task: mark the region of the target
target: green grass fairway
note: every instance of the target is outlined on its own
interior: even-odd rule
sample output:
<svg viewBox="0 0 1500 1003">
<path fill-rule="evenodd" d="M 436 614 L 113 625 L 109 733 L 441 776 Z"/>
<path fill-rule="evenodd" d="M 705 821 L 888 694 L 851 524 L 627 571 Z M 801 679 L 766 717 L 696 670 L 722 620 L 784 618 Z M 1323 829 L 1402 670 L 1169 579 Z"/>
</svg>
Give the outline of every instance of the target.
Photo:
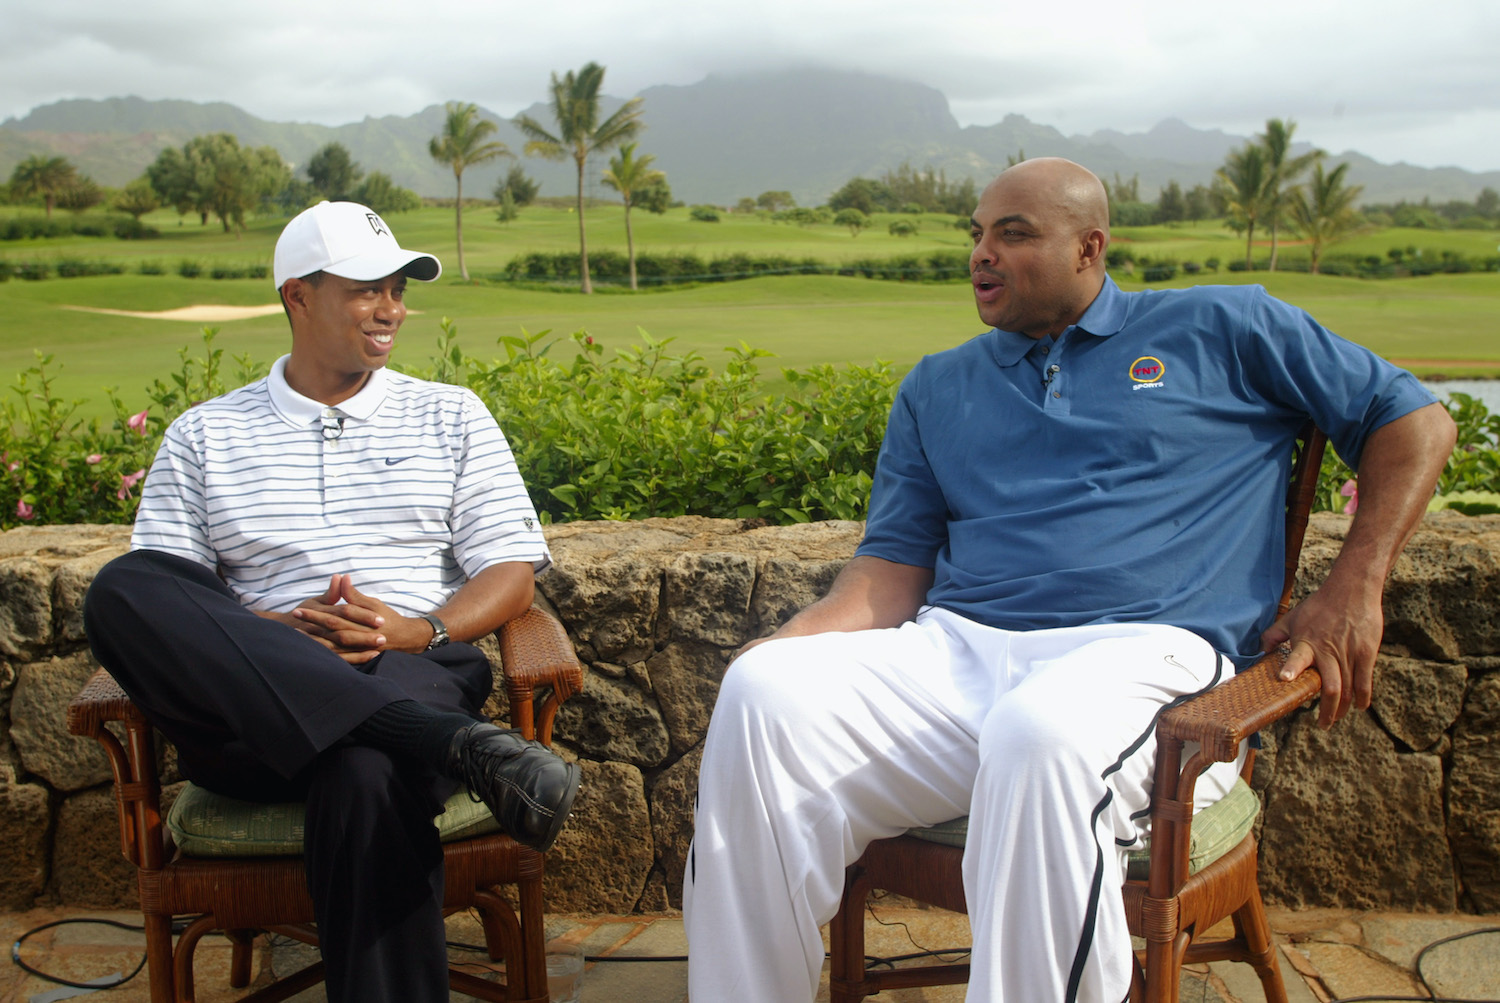
<svg viewBox="0 0 1500 1003">
<path fill-rule="evenodd" d="M 722 349 L 744 342 L 777 354 L 763 363 L 768 377 L 784 366 L 889 360 L 908 368 L 923 354 L 955 344 L 981 331 L 966 284 L 912 285 L 840 277 L 790 277 L 759 279 L 636 296 L 552 293 L 442 281 L 430 287 L 414 283 L 407 300 L 412 311 L 401 332 L 396 361 L 421 367 L 435 346 L 442 316 L 454 318 L 463 348 L 486 359 L 504 354 L 496 343 L 501 336 L 550 329 L 566 342 L 568 333 L 584 327 L 610 350 L 636 343 L 638 326 L 659 338 L 674 338 L 673 351 L 697 350 L 717 369 L 725 358 Z M 0 370 L 6 381 L 33 363 L 33 348 L 56 354 L 57 390 L 65 399 L 89 398 L 85 413 L 106 413 L 102 387 L 117 386 L 129 403 L 151 382 L 176 368 L 178 348 L 198 345 L 200 324 L 92 314 L 62 309 L 63 304 L 154 310 L 201 303 L 244 305 L 276 302 L 267 281 L 218 281 L 109 276 L 0 285 L 0 310 L 10 335 L 0 345 Z M 268 362 L 285 351 L 290 339 L 283 316 L 217 323 L 226 359 L 243 353 Z"/>
<path fill-rule="evenodd" d="M 955 217 L 939 214 L 911 215 L 875 214 L 871 226 L 855 237 L 844 227 L 826 223 L 804 227 L 771 222 L 756 215 L 722 213 L 718 224 L 690 220 L 687 208 L 676 208 L 661 216 L 635 209 L 630 216 L 637 250 L 691 252 L 707 258 L 736 251 L 813 257 L 830 262 L 970 246 L 968 232 L 954 228 Z M 0 256 L 17 258 L 74 256 L 89 259 L 157 260 L 173 270 L 180 259 L 220 259 L 236 263 L 270 263 L 276 238 L 287 220 L 278 218 L 252 218 L 243 234 L 225 234 L 216 219 L 202 227 L 195 217 L 182 218 L 170 209 L 149 214 L 142 220 L 160 231 L 157 239 L 131 241 L 79 236 L 41 240 L 0 242 Z M 578 245 L 577 217 L 574 210 L 532 205 L 508 225 L 496 221 L 494 208 L 466 206 L 464 213 L 465 257 L 471 276 L 497 273 L 511 258 L 528 251 L 576 252 Z M 448 272 L 458 275 L 453 208 L 428 207 L 391 216 L 389 222 L 403 245 L 437 253 Z M 626 250 L 623 207 L 616 205 L 586 207 L 585 222 L 590 250 Z M 919 234 L 901 239 L 888 233 L 889 223 L 897 218 L 920 223 Z"/>
<path fill-rule="evenodd" d="M 613 290 L 585 298 L 570 287 L 550 292 L 458 280 L 451 209 L 430 207 L 391 218 L 403 245 L 437 252 L 448 271 L 434 285 L 413 284 L 396 361 L 422 367 L 435 344 L 442 316 L 454 318 L 463 348 L 486 359 L 499 355 L 498 337 L 547 328 L 564 341 L 573 330 L 586 329 L 610 351 L 635 343 L 637 327 L 673 342 L 672 351 L 699 351 L 716 368 L 739 341 L 776 353 L 762 367 L 774 379 L 780 367 L 887 360 L 903 371 L 923 355 L 958 343 L 981 331 L 966 284 L 911 284 L 822 276 L 791 276 L 631 293 Z M 166 210 L 146 217 L 162 237 L 140 241 L 80 237 L 0 243 L 0 257 L 114 259 L 134 269 L 142 259 L 160 262 L 173 274 L 0 282 L 0 387 L 33 363 L 34 350 L 55 353 L 56 390 L 66 399 L 86 399 L 83 414 L 106 414 L 103 387 L 118 387 L 127 404 L 144 403 L 144 387 L 177 369 L 179 348 L 199 349 L 201 324 L 82 313 L 66 306 L 157 312 L 201 303 L 245 306 L 276 303 L 270 280 L 183 279 L 174 273 L 179 260 L 267 265 L 284 219 L 254 220 L 243 235 L 225 234 L 213 220 L 206 228 Z M 1285 273 L 1230 273 L 1222 270 L 1199 281 L 1264 283 L 1274 294 L 1306 308 L 1330 328 L 1424 374 L 1500 376 L 1500 273 L 1481 273 L 1374 281 Z M 921 234 L 906 239 L 889 235 L 886 214 L 857 238 L 831 224 L 802 228 L 745 215 L 723 214 L 717 224 L 693 221 L 679 208 L 662 217 L 632 213 L 638 249 L 692 251 L 706 258 L 733 252 L 810 256 L 831 262 L 969 246 L 947 215 L 921 216 Z M 493 208 L 466 208 L 465 240 L 471 274 L 488 276 L 525 250 L 570 251 L 577 248 L 577 217 L 565 208 L 530 207 L 508 227 L 495 222 Z M 1213 222 L 1195 226 L 1118 228 L 1116 243 L 1157 259 L 1231 261 L 1243 254 L 1243 239 Z M 1486 232 L 1387 230 L 1352 237 L 1336 250 L 1383 255 L 1390 246 L 1491 254 L 1499 236 Z M 278 315 L 219 323 L 218 347 L 267 363 L 285 350 L 289 340 L 284 319 Z M 597 206 L 587 211 L 591 249 L 624 250 L 623 213 L 619 206 Z M 1269 250 L 1257 240 L 1257 258 Z M 1193 282 L 1183 275 L 1171 287 Z"/>
<path fill-rule="evenodd" d="M 1302 307 L 1330 329 L 1412 369 L 1420 375 L 1471 376 L 1500 376 L 1500 274 L 1437 275 L 1411 279 L 1369 280 L 1282 273 L 1233 273 L 1216 278 L 1226 284 L 1262 283 L 1274 295 Z M 1180 288 L 1193 283 L 1180 279 L 1164 285 Z"/>
</svg>

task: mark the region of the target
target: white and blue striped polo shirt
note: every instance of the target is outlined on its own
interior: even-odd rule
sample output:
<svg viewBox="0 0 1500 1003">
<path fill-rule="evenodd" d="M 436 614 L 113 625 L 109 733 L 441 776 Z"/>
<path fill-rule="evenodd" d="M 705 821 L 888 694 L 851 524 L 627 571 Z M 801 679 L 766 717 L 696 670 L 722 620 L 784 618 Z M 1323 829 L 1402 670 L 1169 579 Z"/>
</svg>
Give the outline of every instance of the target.
<svg viewBox="0 0 1500 1003">
<path fill-rule="evenodd" d="M 253 609 L 285 611 L 325 591 L 332 573 L 351 573 L 354 586 L 408 616 L 437 609 L 469 578 L 497 562 L 527 561 L 539 572 L 550 565 L 550 556 L 535 512 L 502 432 L 476 394 L 462 387 L 423 381 L 381 368 L 356 395 L 331 408 L 296 393 L 286 384 L 284 356 L 264 379 L 189 409 L 170 425 L 147 478 L 132 537 L 132 548 L 167 552 L 216 568 L 241 602 Z M 324 422 L 342 429 L 336 438 L 325 437 Z"/>
</svg>

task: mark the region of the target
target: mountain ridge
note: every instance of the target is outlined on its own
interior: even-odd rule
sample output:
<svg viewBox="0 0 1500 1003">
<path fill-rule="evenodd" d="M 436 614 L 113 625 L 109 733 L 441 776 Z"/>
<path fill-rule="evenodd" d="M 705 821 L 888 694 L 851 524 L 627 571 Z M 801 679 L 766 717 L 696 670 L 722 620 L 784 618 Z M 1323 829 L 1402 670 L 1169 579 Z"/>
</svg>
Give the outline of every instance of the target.
<svg viewBox="0 0 1500 1003">
<path fill-rule="evenodd" d="M 790 190 L 801 204 L 819 204 L 852 176 L 876 177 L 903 164 L 943 171 L 952 182 L 971 176 L 980 186 L 1017 154 L 1065 156 L 1084 164 L 1107 180 L 1139 176 L 1141 197 L 1150 200 L 1171 179 L 1185 187 L 1208 182 L 1228 151 L 1248 138 L 1166 117 L 1143 134 L 1107 129 L 1071 136 L 1012 112 L 994 124 L 959 126 L 943 93 L 926 85 L 860 72 L 806 68 L 740 75 L 711 75 L 692 85 L 657 85 L 644 89 L 641 152 L 653 154 L 679 199 L 725 205 L 766 190 Z M 342 142 L 366 171 L 381 170 L 425 196 L 452 195 L 452 172 L 429 157 L 426 142 L 441 129 L 444 108 L 435 104 L 410 115 L 373 116 L 336 126 L 263 120 L 230 103 L 126 97 L 63 100 L 0 122 L 0 177 L 31 153 L 64 155 L 102 184 L 120 185 L 139 175 L 161 150 L 206 132 L 231 131 L 247 146 L 273 145 L 296 169 L 326 142 Z M 1364 185 L 1363 202 L 1472 200 L 1484 186 L 1500 188 L 1500 171 L 1474 172 L 1454 167 L 1424 168 L 1404 163 L 1384 164 L 1353 150 L 1330 155 L 1330 163 L 1350 162 L 1350 182 Z M 495 137 L 519 157 L 470 168 L 465 173 L 465 193 L 487 196 L 500 175 L 516 162 L 541 183 L 543 195 L 569 195 L 576 184 L 573 166 L 522 156 L 525 139 L 508 118 L 481 107 L 481 116 L 497 124 Z M 614 197 L 596 181 L 608 158 L 591 158 L 590 194 Z M 538 102 L 525 112 L 549 125 L 548 107 Z M 623 101 L 606 96 L 601 102 L 606 115 Z"/>
</svg>

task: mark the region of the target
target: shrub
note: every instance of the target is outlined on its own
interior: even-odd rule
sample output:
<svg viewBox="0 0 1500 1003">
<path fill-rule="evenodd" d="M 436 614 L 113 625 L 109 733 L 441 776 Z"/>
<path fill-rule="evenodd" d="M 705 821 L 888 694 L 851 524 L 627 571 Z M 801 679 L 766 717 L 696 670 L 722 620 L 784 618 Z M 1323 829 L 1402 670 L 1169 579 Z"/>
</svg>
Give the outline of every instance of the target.
<svg viewBox="0 0 1500 1003">
<path fill-rule="evenodd" d="M 960 250 L 934 251 L 925 258 L 901 255 L 891 259 L 860 259 L 859 263 L 829 264 L 812 257 L 794 258 L 778 254 L 754 255 L 743 252 L 729 253 L 705 262 L 692 252 L 638 253 L 636 261 L 639 282 L 659 284 L 708 281 L 728 281 L 763 275 L 806 274 L 844 274 L 905 281 L 945 281 L 968 278 L 968 253 Z M 532 252 L 515 257 L 498 273 L 492 274 L 492 280 L 508 282 L 570 282 L 579 278 L 578 254 L 566 252 Z M 600 252 L 606 267 L 595 267 L 595 258 L 591 255 L 591 270 L 600 282 L 624 282 L 626 275 L 626 259 L 615 252 Z"/>
<path fill-rule="evenodd" d="M 201 263 L 190 259 L 183 259 L 179 264 L 178 269 L 178 273 L 181 277 L 188 278 L 196 278 L 200 276 L 202 272 L 202 267 Z"/>
<path fill-rule="evenodd" d="M 1145 282 L 1153 282 L 1166 281 L 1175 277 L 1177 270 L 1175 266 L 1169 263 L 1159 263 L 1143 268 L 1142 277 Z"/>
<path fill-rule="evenodd" d="M 123 263 L 103 261 L 90 261 L 74 258 L 59 258 L 56 263 L 56 271 L 59 278 L 83 277 L 100 275 L 121 274 L 127 269 Z"/>
<path fill-rule="evenodd" d="M 689 213 L 690 218 L 698 221 L 716 223 L 720 221 L 719 213 L 717 208 L 709 205 L 695 205 L 690 208 Z"/>
<path fill-rule="evenodd" d="M 166 274 L 166 268 L 161 262 L 153 260 L 141 260 L 137 265 L 137 273 L 144 276 L 157 276 Z"/>
<path fill-rule="evenodd" d="M 16 216 L 6 221 L 0 228 L 0 240 L 12 241 L 30 239 L 43 239 L 70 236 L 75 232 L 73 220 L 61 218 L 48 219 L 40 216 Z"/>
<path fill-rule="evenodd" d="M 222 350 L 213 347 L 214 329 L 203 329 L 204 357 L 191 359 L 187 347 L 180 350 L 181 367 L 166 383 L 158 380 L 127 407 L 113 389 L 106 391 L 115 413 L 113 420 L 79 419 L 74 415 L 81 402 L 58 399 L 52 387 L 54 357 L 37 352 L 35 365 L 18 375 L 0 405 L 0 530 L 26 522 L 45 524 L 84 522 L 128 523 L 133 521 L 139 495 L 139 476 L 152 462 L 166 425 L 190 405 L 263 375 L 264 368 L 240 356 L 233 381 L 226 383 L 220 374 Z"/>
<path fill-rule="evenodd" d="M 547 331 L 499 339 L 506 357 L 486 363 L 456 350 L 453 324 L 445 318 L 433 369 L 418 374 L 468 385 L 487 403 L 511 440 L 520 470 L 544 521 L 695 514 L 764 519 L 779 523 L 863 518 L 874 464 L 897 381 L 888 365 L 781 371 L 790 391 L 773 395 L 760 385 L 758 361 L 770 354 L 744 345 L 728 350 L 729 362 L 717 373 L 696 353 L 673 354 L 669 342 L 641 332 L 641 342 L 605 360 L 604 349 L 582 330 L 571 336 L 580 351 L 570 362 L 558 361 Z"/>
<path fill-rule="evenodd" d="M 899 237 L 908 237 L 914 235 L 918 232 L 918 226 L 910 220 L 898 219 L 891 222 L 888 227 L 889 234 Z"/>
<path fill-rule="evenodd" d="M 1204 267 L 1217 274 L 1221 263 L 1219 257 L 1213 256 L 1206 259 L 1205 258 Z"/>
<path fill-rule="evenodd" d="M 1202 266 L 1198 263 L 1194 261 L 1183 261 L 1181 264 L 1182 271 L 1188 275 L 1196 275 L 1202 270 Z"/>
<path fill-rule="evenodd" d="M 1500 493 L 1500 415 L 1491 414 L 1483 403 L 1467 394 L 1453 393 L 1445 404 L 1458 429 L 1457 441 L 1453 453 L 1439 478 L 1436 493 L 1439 498 L 1473 492 Z M 1342 494 L 1343 486 L 1355 476 L 1352 469 L 1330 448 L 1326 453 L 1320 472 L 1315 510 L 1343 510 L 1350 500 Z M 1463 511 L 1467 508 L 1463 503 L 1450 506 Z M 1471 514 L 1482 514 L 1477 507 Z"/>
<path fill-rule="evenodd" d="M 444 317 L 437 352 L 418 376 L 470 386 L 485 401 L 510 436 L 518 465 L 544 521 L 686 515 L 755 518 L 779 523 L 862 518 L 888 411 L 898 382 L 888 365 L 782 369 L 785 392 L 772 393 L 761 384 L 758 363 L 770 354 L 741 343 L 718 373 L 696 353 L 672 354 L 669 342 L 641 332 L 641 341 L 605 360 L 603 348 L 582 330 L 572 336 L 579 354 L 560 362 L 546 331 L 499 339 L 505 356 L 484 363 L 456 347 L 453 323 Z M 0 399 L 0 530 L 24 523 L 131 522 L 139 494 L 139 474 L 149 467 L 165 427 L 190 405 L 262 376 L 265 369 L 239 356 L 233 380 L 221 377 L 222 350 L 213 347 L 215 329 L 205 328 L 201 358 L 182 348 L 180 368 L 127 403 L 108 389 L 114 418 L 76 419 L 78 401 L 64 402 L 52 391 L 53 356 L 41 354 Z M 1446 406 L 1458 427 L 1458 444 L 1438 483 L 1459 511 L 1489 512 L 1500 493 L 1500 418 L 1470 396 L 1454 393 Z M 1342 509 L 1348 500 L 1340 491 L 1353 474 L 1330 449 L 1320 472 L 1317 508 Z"/>
<path fill-rule="evenodd" d="M 1132 249 L 1128 247 L 1110 247 L 1106 252 L 1106 262 L 1107 268 L 1116 269 L 1135 262 L 1136 258 Z"/>
<path fill-rule="evenodd" d="M 123 240 L 146 239 L 157 239 L 160 235 L 158 230 L 143 223 L 138 219 L 126 219 L 115 225 L 114 232 L 116 237 Z"/>
<path fill-rule="evenodd" d="M 53 268 L 48 262 L 39 260 L 17 262 L 14 267 L 16 276 L 22 279 L 30 281 L 40 281 L 49 278 Z"/>
<path fill-rule="evenodd" d="M 832 219 L 836 225 L 844 226 L 848 228 L 852 236 L 857 237 L 859 233 L 870 225 L 870 217 L 858 208 L 848 207 L 839 210 Z"/>
</svg>

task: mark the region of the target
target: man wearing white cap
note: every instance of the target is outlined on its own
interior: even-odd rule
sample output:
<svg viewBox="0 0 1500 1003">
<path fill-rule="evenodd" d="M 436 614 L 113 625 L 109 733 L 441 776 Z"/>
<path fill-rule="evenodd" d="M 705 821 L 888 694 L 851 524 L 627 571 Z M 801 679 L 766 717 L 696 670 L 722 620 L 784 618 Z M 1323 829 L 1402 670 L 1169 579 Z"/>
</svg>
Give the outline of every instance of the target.
<svg viewBox="0 0 1500 1003">
<path fill-rule="evenodd" d="M 204 787 L 249 801 L 307 800 L 305 851 L 331 1000 L 448 1000 L 441 848 L 431 819 L 460 782 L 521 842 L 545 850 L 561 830 L 579 786 L 578 766 L 477 718 L 492 683 L 488 661 L 469 643 L 530 607 L 534 576 L 551 557 L 504 436 L 475 394 L 463 388 L 417 380 L 385 369 L 403 318 L 407 279 L 432 282 L 442 270 L 435 256 L 401 249 L 380 215 L 354 202 L 322 202 L 292 219 L 277 242 L 273 275 L 292 329 L 292 348 L 262 380 L 192 408 L 170 426 L 146 481 L 129 552 L 100 570 L 85 601 L 85 623 L 94 653 L 142 710 L 177 745 L 182 774 Z"/>
</svg>

